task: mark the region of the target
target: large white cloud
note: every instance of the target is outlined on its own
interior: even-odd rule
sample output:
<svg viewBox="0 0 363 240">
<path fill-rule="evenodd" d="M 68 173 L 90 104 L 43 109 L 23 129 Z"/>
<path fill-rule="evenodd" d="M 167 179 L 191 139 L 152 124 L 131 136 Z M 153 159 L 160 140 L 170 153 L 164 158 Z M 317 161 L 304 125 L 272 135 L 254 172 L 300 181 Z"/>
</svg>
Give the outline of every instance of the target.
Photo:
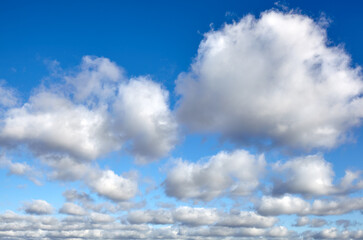
<svg viewBox="0 0 363 240">
<path fill-rule="evenodd" d="M 142 77 L 136 79 L 132 79 L 126 84 L 119 85 L 117 100 L 113 103 L 115 123 L 114 129 L 121 134 L 123 138 L 131 139 L 132 143 L 131 151 L 133 152 L 138 162 L 142 163 L 146 163 L 163 156 L 171 150 L 176 143 L 177 139 L 176 130 L 176 124 L 169 109 L 168 102 L 168 92 L 160 87 L 160 85 L 152 81 L 148 78 Z"/>
<path fill-rule="evenodd" d="M 23 106 L 10 108 L 5 111 L 0 126 L 0 143 L 4 146 L 17 146 L 24 144 L 37 156 L 53 154 L 62 154 L 82 160 L 90 160 L 95 159 L 115 150 L 119 150 L 123 146 L 128 145 L 137 162 L 146 163 L 166 156 L 176 143 L 177 139 L 177 126 L 168 105 L 168 92 L 148 77 L 138 77 L 127 80 L 122 73 L 122 69 L 108 59 L 85 56 L 79 69 L 74 73 L 62 72 L 57 74 L 64 82 L 47 87 L 41 87 L 33 93 L 27 102 Z"/>
<path fill-rule="evenodd" d="M 339 46 L 331 46 L 328 42 L 325 29 L 306 16 L 289 12 L 265 11 L 258 20 L 249 14 L 238 22 L 224 25 L 220 30 L 213 30 L 207 33 L 198 50 L 198 55 L 192 65 L 190 72 L 180 74 L 177 81 L 176 91 L 181 97 L 177 111 L 179 119 L 193 131 L 220 133 L 222 137 L 241 143 L 286 147 L 289 149 L 310 150 L 317 148 L 328 149 L 349 140 L 347 132 L 352 128 L 360 124 L 363 113 L 363 102 L 360 96 L 363 92 L 363 85 L 360 68 L 352 68 L 350 56 Z"/>
<path fill-rule="evenodd" d="M 233 194 L 231 195 L 244 196 L 250 194 L 259 184 L 259 177 L 264 171 L 266 163 L 263 155 L 255 156 L 243 150 L 237 150 L 231 153 L 225 152 L 221 152 L 216 155 L 211 157 L 207 162 L 199 162 L 195 163 L 184 161 L 178 161 L 174 167 L 169 171 L 164 183 L 165 187 L 165 191 L 167 195 L 181 199 L 191 199 L 207 201 L 219 196 Z"/>
<path fill-rule="evenodd" d="M 106 119 L 103 112 L 93 111 L 81 105 L 75 105 L 69 100 L 56 94 L 45 91 L 41 91 L 30 98 L 28 103 L 19 108 L 10 109 L 6 114 L 3 123 L 4 125 L 0 133 L 0 137 L 10 144 L 27 144 L 32 150 L 38 154 L 42 154 L 52 152 L 63 153 L 65 152 L 80 159 L 93 159 L 115 147 L 114 139 L 109 138 Z"/>
<path fill-rule="evenodd" d="M 273 165 L 273 170 L 279 175 L 276 176 L 272 192 L 274 194 L 297 193 L 305 195 L 321 195 L 344 194 L 358 190 L 363 187 L 363 182 L 360 178 L 360 173 L 358 172 L 346 171 L 345 175 L 336 186 L 333 182 L 335 173 L 332 168 L 332 164 L 326 161 L 325 160 L 322 155 L 309 155 L 311 156 L 299 157 L 283 163 L 279 162 Z"/>
</svg>

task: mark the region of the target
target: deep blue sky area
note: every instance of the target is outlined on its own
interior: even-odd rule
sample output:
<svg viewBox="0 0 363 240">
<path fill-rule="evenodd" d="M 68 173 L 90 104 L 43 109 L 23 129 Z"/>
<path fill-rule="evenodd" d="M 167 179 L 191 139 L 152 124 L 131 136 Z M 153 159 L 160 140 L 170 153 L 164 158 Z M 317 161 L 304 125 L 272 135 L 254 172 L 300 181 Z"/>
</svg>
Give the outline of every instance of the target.
<svg viewBox="0 0 363 240">
<path fill-rule="evenodd" d="M 174 81 L 179 73 L 187 70 L 190 63 L 196 55 L 198 46 L 205 32 L 209 31 L 211 27 L 218 29 L 225 22 L 229 23 L 250 13 L 258 17 L 260 12 L 273 8 L 281 9 L 283 5 L 289 9 L 299 11 L 316 19 L 323 15 L 331 21 L 328 28 L 328 35 L 333 45 L 344 43 L 347 53 L 352 53 L 353 63 L 360 65 L 363 61 L 363 51 L 360 45 L 363 40 L 363 25 L 360 11 L 363 3 L 355 1 L 282 1 L 277 5 L 272 1 L 213 1 L 30 1 L 2 1 L 0 11 L 0 66 L 1 78 L 6 79 L 9 85 L 16 87 L 21 90 L 28 90 L 41 81 L 48 73 L 44 60 L 57 60 L 65 70 L 78 64 L 82 56 L 87 55 L 103 56 L 111 59 L 124 68 L 130 76 L 149 74 L 157 81 L 162 82 L 168 89 L 173 90 Z"/>
</svg>

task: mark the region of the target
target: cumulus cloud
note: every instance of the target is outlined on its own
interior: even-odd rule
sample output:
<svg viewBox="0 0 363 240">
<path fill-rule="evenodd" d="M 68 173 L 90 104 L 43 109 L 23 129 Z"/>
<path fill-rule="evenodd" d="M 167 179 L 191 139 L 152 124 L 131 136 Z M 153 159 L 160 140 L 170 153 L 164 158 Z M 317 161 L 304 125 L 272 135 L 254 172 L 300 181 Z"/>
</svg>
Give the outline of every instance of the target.
<svg viewBox="0 0 363 240">
<path fill-rule="evenodd" d="M 322 155 L 312 155 L 308 156 L 293 159 L 284 163 L 279 162 L 273 165 L 273 169 L 280 177 L 276 177 L 272 191 L 273 194 L 278 195 L 289 193 L 296 193 L 306 195 L 322 195 L 343 194 L 355 191 L 363 188 L 363 182 L 360 178 L 360 173 L 358 172 L 346 171 L 346 175 L 341 180 L 339 184 L 335 185 L 333 183 L 335 173 L 332 168 L 332 164 L 326 161 L 325 160 Z"/>
<path fill-rule="evenodd" d="M 33 201 L 24 203 L 24 206 L 22 207 L 27 214 L 44 215 L 48 214 L 52 214 L 54 209 L 53 209 L 52 205 L 47 202 L 43 200 L 31 200 Z"/>
<path fill-rule="evenodd" d="M 232 212 L 228 214 L 223 214 L 220 216 L 220 220 L 216 224 L 220 226 L 235 227 L 242 227 L 261 228 L 266 228 L 271 227 L 277 223 L 278 219 L 274 217 L 269 217 L 261 216 L 257 214 L 254 212 L 246 212 L 240 211 L 242 212 Z"/>
<path fill-rule="evenodd" d="M 61 208 L 60 208 L 59 212 L 65 214 L 71 215 L 75 215 L 82 216 L 87 214 L 87 211 L 85 209 L 78 205 L 70 202 L 65 202 Z"/>
<path fill-rule="evenodd" d="M 125 178 L 122 176 L 116 174 L 111 170 L 103 170 L 94 173 L 94 176 L 89 176 L 86 180 L 86 184 L 95 192 L 99 195 L 103 196 L 116 202 L 123 201 L 127 200 L 135 196 L 137 192 L 137 182 L 130 178 Z"/>
<path fill-rule="evenodd" d="M 198 49 L 198 54 L 189 72 L 180 74 L 177 81 L 176 91 L 181 97 L 177 111 L 179 120 L 188 126 L 192 131 L 219 133 L 224 138 L 240 143 L 283 147 L 292 150 L 329 149 L 349 140 L 348 133 L 350 129 L 360 124 L 363 113 L 363 101 L 360 96 L 363 91 L 361 69 L 352 67 L 349 55 L 339 46 L 331 46 L 328 42 L 325 29 L 308 17 L 297 13 L 284 13 L 276 11 L 266 11 L 256 20 L 251 14 L 232 24 L 226 24 L 219 30 L 212 30 L 206 34 Z"/>
<path fill-rule="evenodd" d="M 177 139 L 176 130 L 176 124 L 170 111 L 168 105 L 168 92 L 160 87 L 160 85 L 152 81 L 146 77 L 141 77 L 136 79 L 132 79 L 126 84 L 120 84 L 117 98 L 113 105 L 115 117 L 115 127 L 116 131 L 122 133 L 126 139 L 131 139 L 132 143 L 131 150 L 139 163 L 146 163 L 163 156 L 171 150 L 176 143 Z"/>
<path fill-rule="evenodd" d="M 70 100 L 52 93 L 42 91 L 30 98 L 28 103 L 19 108 L 10 109 L 5 115 L 3 122 L 4 125 L 0 133 L 1 138 L 11 144 L 26 144 L 35 152 L 40 155 L 54 152 L 59 153 L 67 153 L 75 157 L 83 159 L 92 159 L 108 151 L 115 145 L 108 137 L 106 120 L 102 112 L 92 111 L 81 105 L 74 105 Z"/>
<path fill-rule="evenodd" d="M 158 210 L 150 210 L 142 211 L 144 210 L 133 211 L 128 214 L 127 219 L 131 224 L 142 224 L 146 223 L 155 224 L 170 224 L 174 223 L 174 222 L 171 211 L 160 209 Z"/>
<path fill-rule="evenodd" d="M 48 175 L 50 179 L 65 181 L 73 181 L 80 180 L 94 192 L 101 196 L 116 202 L 125 201 L 135 196 L 138 190 L 137 176 L 136 172 L 129 173 L 128 177 L 116 174 L 113 170 L 103 170 L 96 166 L 91 165 L 88 163 L 80 162 L 73 158 L 60 156 L 49 155 L 42 158 L 42 161 L 46 163 L 52 169 Z M 78 197 L 83 203 L 85 203 L 87 196 L 77 195 L 77 192 L 68 192 L 65 196 L 71 200 L 75 201 Z"/>
<path fill-rule="evenodd" d="M 140 77 L 129 79 L 123 78 L 122 69 L 108 59 L 85 56 L 82 61 L 81 65 L 76 73 L 65 72 L 59 75 L 63 83 L 46 87 L 41 87 L 21 106 L 8 109 L 1 120 L 0 137 L 0 143 L 5 147 L 13 146 L 26 145 L 36 156 L 40 156 L 52 154 L 63 155 L 81 160 L 93 160 L 112 151 L 118 150 L 125 145 L 131 146 L 131 150 L 137 161 L 144 163 L 152 161 L 164 156 L 173 148 L 177 140 L 177 127 L 168 105 L 168 92 L 148 77 Z"/>
<path fill-rule="evenodd" d="M 320 216 L 331 215 L 339 215 L 348 213 L 354 211 L 363 209 L 363 198 L 350 198 L 346 197 L 335 200 L 322 200 L 318 199 L 310 203 L 298 197 L 295 197 L 291 195 L 283 195 L 285 196 L 277 197 L 263 196 L 259 203 L 256 205 L 256 209 L 259 214 L 266 216 L 274 216 L 286 214 L 287 215 L 294 214 L 302 216 L 305 215 L 316 215 Z"/>
<path fill-rule="evenodd" d="M 176 209 L 174 214 L 174 218 L 175 220 L 183 223 L 189 225 L 203 225 L 212 224 L 216 222 L 218 218 L 218 216 L 217 209 L 197 208 L 193 208 L 185 206 L 183 206 Z"/>
<path fill-rule="evenodd" d="M 221 152 L 216 155 L 211 157 L 207 162 L 200 162 L 194 163 L 180 160 L 176 164 L 169 172 L 164 183 L 165 187 L 165 191 L 167 195 L 180 199 L 191 199 L 208 201 L 216 197 L 228 194 L 242 196 L 250 194 L 259 184 L 259 176 L 263 173 L 266 163 L 263 155 L 255 156 L 243 150 L 237 150 L 233 152 Z"/>
</svg>

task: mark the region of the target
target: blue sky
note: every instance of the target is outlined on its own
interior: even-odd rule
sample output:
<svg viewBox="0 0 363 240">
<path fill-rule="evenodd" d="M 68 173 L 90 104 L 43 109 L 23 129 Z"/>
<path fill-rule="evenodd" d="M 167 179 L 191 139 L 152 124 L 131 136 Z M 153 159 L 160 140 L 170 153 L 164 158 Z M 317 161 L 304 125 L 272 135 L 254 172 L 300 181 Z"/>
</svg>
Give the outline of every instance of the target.
<svg viewBox="0 0 363 240">
<path fill-rule="evenodd" d="M 363 194 L 362 156 L 363 80 L 361 68 L 363 64 L 363 18 L 360 11 L 362 4 L 356 1 L 191 1 L 1 1 L 0 6 L 0 145 L 0 239 L 9 239 L 327 239 L 363 239 Z"/>
</svg>

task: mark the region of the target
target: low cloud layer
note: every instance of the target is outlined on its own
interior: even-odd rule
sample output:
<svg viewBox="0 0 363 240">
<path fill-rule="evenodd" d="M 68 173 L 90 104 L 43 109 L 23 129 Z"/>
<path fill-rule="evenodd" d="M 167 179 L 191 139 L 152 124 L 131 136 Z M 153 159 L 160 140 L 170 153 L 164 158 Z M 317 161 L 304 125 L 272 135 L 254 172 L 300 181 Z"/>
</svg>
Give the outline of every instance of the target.
<svg viewBox="0 0 363 240">
<path fill-rule="evenodd" d="M 340 198 L 333 200 L 321 200 L 319 199 L 315 200 L 311 203 L 301 198 L 290 195 L 284 195 L 286 196 L 279 197 L 263 196 L 259 203 L 256 205 L 256 209 L 259 214 L 266 216 L 289 215 L 295 214 L 300 216 L 307 215 L 316 215 L 320 216 L 333 215 L 340 215 L 348 213 L 355 211 L 359 211 L 363 209 L 363 198 Z"/>
<path fill-rule="evenodd" d="M 310 18 L 300 14 L 266 11 L 257 19 L 249 14 L 234 24 L 225 24 L 220 30 L 212 30 L 205 34 L 190 72 L 180 74 L 177 82 L 176 91 L 181 97 L 177 111 L 179 120 L 195 132 L 219 133 L 222 137 L 238 143 L 280 147 L 295 150 L 329 149 L 350 140 L 348 132 L 351 128 L 359 125 L 363 114 L 363 101 L 360 96 L 363 91 L 363 85 L 360 69 L 352 67 L 349 55 L 339 46 L 331 46 L 328 42 L 325 29 Z"/>
</svg>

